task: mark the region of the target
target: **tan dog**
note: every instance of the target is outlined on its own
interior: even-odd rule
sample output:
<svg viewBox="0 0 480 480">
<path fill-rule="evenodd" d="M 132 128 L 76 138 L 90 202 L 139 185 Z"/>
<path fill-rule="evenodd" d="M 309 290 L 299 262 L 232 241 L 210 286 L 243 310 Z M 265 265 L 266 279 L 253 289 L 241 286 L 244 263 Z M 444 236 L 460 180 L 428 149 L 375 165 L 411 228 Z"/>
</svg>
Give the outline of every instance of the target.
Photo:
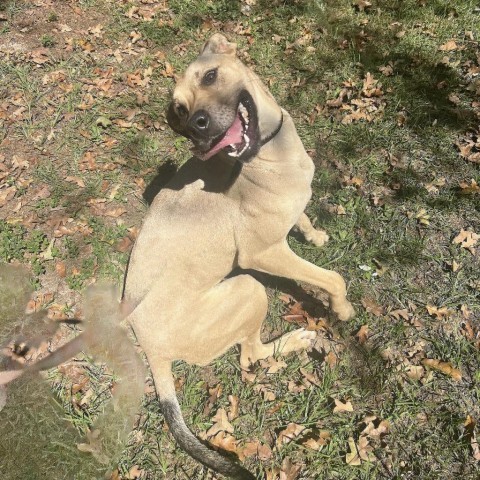
<svg viewBox="0 0 480 480">
<path fill-rule="evenodd" d="M 320 246 L 329 238 L 324 232 L 315 230 L 303 211 L 310 198 L 314 164 L 304 149 L 289 114 L 280 108 L 256 75 L 235 57 L 236 45 L 228 42 L 221 34 L 215 34 L 205 46 L 201 54 L 188 68 L 177 84 L 167 118 L 172 128 L 193 141 L 196 153 L 179 171 L 171 183 L 159 193 L 152 204 L 132 253 L 125 288 L 125 300 L 136 307 L 128 319 L 148 359 L 165 417 L 172 433 L 183 449 L 203 464 L 231 478 L 242 479 L 254 478 L 250 473 L 201 444 L 185 426 L 176 397 L 171 370 L 172 361 L 178 359 L 204 366 L 236 344 L 241 346 L 240 364 L 243 368 L 276 352 L 287 353 L 309 347 L 316 333 L 298 329 L 264 345 L 260 339 L 261 326 L 267 311 L 267 298 L 264 287 L 250 275 L 242 274 L 227 278 L 234 268 L 252 269 L 309 283 L 319 287 L 329 293 L 332 310 L 344 321 L 355 313 L 346 296 L 345 282 L 339 274 L 318 267 L 300 258 L 290 250 L 285 238 L 293 226 L 297 226 L 307 239 Z"/>
<path fill-rule="evenodd" d="M 215 34 L 205 46 L 201 54 L 188 68 L 176 86 L 167 117 L 172 129 L 194 141 L 196 155 L 183 166 L 169 184 L 158 194 L 150 208 L 131 256 L 124 292 L 124 303 L 133 309 L 127 319 L 148 359 L 166 422 L 181 447 L 206 466 L 230 478 L 246 480 L 256 478 L 241 466 L 201 443 L 185 425 L 175 393 L 171 364 L 174 359 L 204 366 L 234 345 L 241 344 L 240 364 L 244 368 L 275 353 L 286 353 L 310 347 L 315 333 L 300 328 L 264 345 L 260 339 L 260 332 L 267 310 L 266 289 L 249 274 L 231 274 L 235 268 L 251 269 L 312 284 L 329 293 L 331 307 L 341 320 L 348 320 L 355 312 L 346 298 L 345 282 L 339 274 L 318 267 L 300 258 L 290 250 L 285 237 L 295 225 L 308 240 L 319 246 L 329 239 L 325 232 L 315 230 L 303 211 L 310 198 L 314 164 L 305 151 L 289 114 L 280 108 L 256 75 L 235 57 L 236 45 L 228 42 L 221 34 Z M 31 369 L 51 367 L 55 359 L 49 358 Z M 68 346 L 57 356 L 63 361 L 65 356 L 74 353 Z M 71 344 L 76 350 L 80 341 L 76 339 Z"/>
</svg>

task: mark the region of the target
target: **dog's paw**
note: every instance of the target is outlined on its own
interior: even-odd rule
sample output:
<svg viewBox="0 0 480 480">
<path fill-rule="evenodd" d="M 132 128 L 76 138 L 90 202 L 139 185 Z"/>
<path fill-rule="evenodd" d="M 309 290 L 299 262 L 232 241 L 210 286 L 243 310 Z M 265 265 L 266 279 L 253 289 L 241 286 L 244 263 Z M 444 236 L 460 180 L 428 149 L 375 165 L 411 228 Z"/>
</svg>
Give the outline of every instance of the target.
<svg viewBox="0 0 480 480">
<path fill-rule="evenodd" d="M 315 331 L 309 331 L 303 328 L 299 328 L 282 336 L 279 340 L 279 351 L 284 354 L 305 349 L 310 349 L 313 343 L 317 336 Z"/>
<path fill-rule="evenodd" d="M 333 309 L 338 318 L 342 321 L 346 321 L 354 317 L 355 313 L 355 311 L 351 303 L 347 301 L 346 301 L 341 305 L 336 305 Z"/>
<path fill-rule="evenodd" d="M 306 238 L 309 242 L 313 243 L 315 246 L 320 247 L 324 245 L 324 244 L 328 242 L 329 238 L 328 234 L 325 231 L 321 230 L 313 230 Z"/>
</svg>

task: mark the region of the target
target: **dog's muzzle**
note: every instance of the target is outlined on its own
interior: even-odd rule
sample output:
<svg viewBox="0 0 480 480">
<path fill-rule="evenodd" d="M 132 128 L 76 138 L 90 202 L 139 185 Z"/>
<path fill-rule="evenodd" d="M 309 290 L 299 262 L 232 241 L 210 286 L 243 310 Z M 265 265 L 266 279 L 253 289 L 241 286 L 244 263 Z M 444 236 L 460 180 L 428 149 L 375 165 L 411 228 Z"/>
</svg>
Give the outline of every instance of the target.
<svg viewBox="0 0 480 480">
<path fill-rule="evenodd" d="M 231 156 L 243 162 L 247 162 L 257 154 L 260 147 L 257 109 L 252 97 L 246 90 L 242 90 L 239 94 L 233 122 L 223 133 L 212 138 L 208 138 L 208 130 L 215 121 L 206 110 L 200 110 L 194 113 L 186 122 L 181 120 L 175 110 L 174 104 L 170 106 L 167 115 L 167 120 L 172 129 L 178 133 L 190 139 L 194 144 L 192 151 L 197 157 L 203 160 L 207 160 L 222 151 Z"/>
</svg>

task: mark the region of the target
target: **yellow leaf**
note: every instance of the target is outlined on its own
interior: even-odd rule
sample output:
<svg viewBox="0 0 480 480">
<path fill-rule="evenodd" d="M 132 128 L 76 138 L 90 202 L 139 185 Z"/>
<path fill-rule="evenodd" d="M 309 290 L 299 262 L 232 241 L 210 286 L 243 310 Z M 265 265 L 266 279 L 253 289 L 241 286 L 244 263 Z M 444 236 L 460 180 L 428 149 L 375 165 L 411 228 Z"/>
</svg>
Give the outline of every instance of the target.
<svg viewBox="0 0 480 480">
<path fill-rule="evenodd" d="M 439 371 L 444 374 L 449 376 L 456 381 L 460 381 L 462 379 L 462 375 L 460 370 L 454 368 L 450 362 L 443 362 L 439 360 L 433 359 L 423 359 L 422 362 L 423 365 L 435 370 Z"/>
</svg>

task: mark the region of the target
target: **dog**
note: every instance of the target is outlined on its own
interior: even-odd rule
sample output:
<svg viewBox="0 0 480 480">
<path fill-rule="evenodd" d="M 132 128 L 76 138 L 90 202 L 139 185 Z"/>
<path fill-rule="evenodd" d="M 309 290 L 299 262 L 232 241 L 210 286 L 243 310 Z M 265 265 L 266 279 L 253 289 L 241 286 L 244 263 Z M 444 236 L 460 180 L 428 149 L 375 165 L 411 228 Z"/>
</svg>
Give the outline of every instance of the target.
<svg viewBox="0 0 480 480">
<path fill-rule="evenodd" d="M 311 242 L 320 247 L 329 239 L 324 231 L 314 229 L 304 210 L 310 198 L 314 166 L 304 148 L 289 114 L 280 107 L 256 74 L 236 57 L 236 46 L 220 34 L 214 34 L 177 82 L 166 119 L 174 131 L 192 141 L 194 156 L 182 166 L 171 181 L 156 196 L 147 214 L 131 255 L 124 286 L 123 301 L 131 311 L 126 319 L 147 357 L 165 420 L 178 444 L 191 456 L 209 468 L 229 478 L 240 480 L 253 480 L 254 475 L 237 463 L 199 441 L 186 426 L 177 400 L 171 368 L 172 360 L 182 360 L 192 364 L 206 365 L 236 344 L 240 344 L 240 364 L 244 370 L 257 361 L 278 353 L 284 354 L 309 348 L 317 334 L 300 328 L 268 343 L 262 343 L 260 333 L 267 310 L 267 296 L 264 286 L 246 271 L 254 270 L 311 284 L 328 292 L 331 309 L 343 321 L 354 316 L 354 309 L 346 297 L 346 284 L 338 273 L 318 267 L 300 258 L 289 248 L 286 237 L 294 226 Z M 53 359 L 47 359 L 36 369 L 53 366 Z M 61 360 L 73 350 L 65 347 Z"/>
<path fill-rule="evenodd" d="M 181 167 L 171 182 L 154 199 L 133 249 L 126 279 L 124 300 L 135 307 L 128 319 L 148 359 L 165 419 L 179 445 L 194 458 L 213 470 L 233 479 L 251 479 L 256 478 L 240 466 L 206 447 L 186 427 L 177 401 L 171 369 L 171 361 L 180 359 L 192 364 L 206 365 L 234 345 L 240 344 L 240 365 L 245 369 L 255 362 L 279 352 L 284 354 L 310 347 L 316 333 L 300 329 L 286 334 L 272 342 L 264 344 L 260 339 L 260 332 L 267 310 L 267 297 L 264 286 L 247 273 L 230 276 L 233 269 L 254 270 L 313 284 L 329 293 L 331 308 L 342 321 L 351 318 L 355 312 L 347 300 L 345 282 L 338 273 L 320 268 L 298 257 L 289 247 L 285 237 L 295 225 L 308 240 L 321 247 L 328 238 L 325 232 L 314 229 L 304 210 L 310 198 L 314 166 L 304 148 L 289 114 L 279 106 L 258 77 L 236 57 L 236 46 L 220 34 L 214 34 L 177 83 L 166 116 L 171 129 L 194 142 L 194 156 Z"/>
</svg>

